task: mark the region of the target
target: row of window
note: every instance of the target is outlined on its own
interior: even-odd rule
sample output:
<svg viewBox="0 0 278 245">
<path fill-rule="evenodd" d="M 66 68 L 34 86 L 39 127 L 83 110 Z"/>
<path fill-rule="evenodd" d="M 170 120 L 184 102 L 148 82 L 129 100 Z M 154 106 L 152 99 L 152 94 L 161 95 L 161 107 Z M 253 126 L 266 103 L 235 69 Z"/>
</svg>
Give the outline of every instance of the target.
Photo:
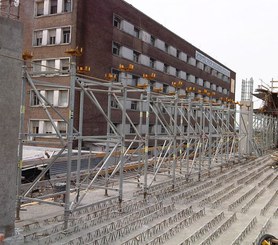
<svg viewBox="0 0 278 245">
<path fill-rule="evenodd" d="M 34 31 L 33 40 L 33 46 L 41 46 L 50 45 L 69 44 L 71 41 L 71 27 L 69 26 L 66 27 L 40 30 L 38 30 Z"/>
<path fill-rule="evenodd" d="M 178 77 L 189 82 L 198 84 L 198 85 L 211 90 L 228 95 L 230 94 L 230 91 L 226 88 L 222 88 L 222 87 L 208 81 L 204 81 L 203 79 L 196 77 L 190 74 L 186 74 L 184 71 L 185 75 L 184 77 Z M 118 79 L 120 82 L 123 78 L 127 84 L 127 85 L 137 87 L 141 84 L 145 84 L 149 81 L 143 78 L 132 74 L 125 74 L 117 70 L 113 69 L 112 73 L 116 75 Z M 154 88 L 159 89 L 161 89 L 163 93 L 167 94 L 171 93 L 175 91 L 174 87 L 167 84 L 158 82 L 153 80 L 150 80 L 149 82 L 151 91 L 154 91 Z M 184 89 L 180 89 L 180 94 L 185 94 L 185 90 Z"/>
<path fill-rule="evenodd" d="M 139 64 L 147 66 L 151 68 L 170 75 L 175 76 L 180 79 L 186 80 L 186 81 L 199 84 L 200 86 L 204 86 L 203 83 L 203 79 L 198 78 L 193 75 L 189 74 L 184 71 L 171 66 L 160 61 L 154 59 L 143 54 L 141 54 L 136 51 L 130 49 L 123 46 L 121 46 L 117 43 L 113 42 L 112 45 L 112 53 L 119 56 L 127 59 Z M 226 81 L 229 77 L 224 76 Z M 223 80 L 223 77 L 218 77 Z M 212 71 L 216 72 L 215 70 Z M 218 91 L 221 92 L 223 91 Z"/>
<path fill-rule="evenodd" d="M 54 106 L 55 107 L 68 107 L 69 93 L 69 91 L 67 90 L 39 90 L 40 95 L 43 96 L 47 100 L 49 104 Z M 40 100 L 38 95 L 36 94 L 34 90 L 31 90 L 30 97 L 30 105 L 33 106 L 41 106 L 42 104 Z M 44 99 L 43 102 L 44 104 Z"/>
<path fill-rule="evenodd" d="M 57 74 L 61 75 L 68 74 L 70 67 L 70 59 L 68 58 L 59 58 L 61 59 L 56 59 L 38 60 L 34 60 L 32 64 L 33 74 L 34 75 L 40 75 L 44 74 L 53 75 Z"/>
<path fill-rule="evenodd" d="M 207 65 L 206 65 L 200 61 L 197 61 L 194 57 L 190 57 L 185 53 L 157 38 L 156 38 L 145 31 L 141 30 L 125 20 L 124 20 L 117 16 L 114 16 L 113 23 L 113 25 L 119 29 L 124 31 L 129 34 L 146 42 L 161 50 L 166 52 L 171 55 L 185 62 L 209 73 L 214 76 L 218 77 L 220 79 L 224 80 L 225 82 L 229 82 L 229 77 L 214 69 Z M 134 59 L 135 63 L 137 58 L 136 51 L 134 51 Z M 114 46 L 113 48 L 113 53 L 117 54 L 116 48 L 114 51 Z M 118 46 L 118 50 L 119 48 L 119 44 L 117 44 L 115 48 Z M 150 65 L 152 68 L 151 64 Z"/>
<path fill-rule="evenodd" d="M 51 122 L 47 120 L 30 120 L 29 125 L 29 132 L 32 134 L 54 134 L 56 133 L 54 128 Z M 67 123 L 63 121 L 54 121 L 55 125 L 61 134 L 65 136 L 65 135 L 67 132 Z"/>
<path fill-rule="evenodd" d="M 39 0 L 35 1 L 35 16 L 39 16 L 55 14 L 70 12 L 72 11 L 72 0 Z"/>
</svg>

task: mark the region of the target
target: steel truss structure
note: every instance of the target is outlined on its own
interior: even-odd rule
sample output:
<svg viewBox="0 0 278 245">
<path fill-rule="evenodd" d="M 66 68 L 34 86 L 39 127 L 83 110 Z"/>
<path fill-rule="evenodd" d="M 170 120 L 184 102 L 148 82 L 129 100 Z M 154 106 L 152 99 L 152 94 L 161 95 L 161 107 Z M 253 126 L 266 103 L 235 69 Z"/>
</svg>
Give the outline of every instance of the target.
<svg viewBox="0 0 278 245">
<path fill-rule="evenodd" d="M 93 188 L 104 189 L 105 196 L 111 191 L 116 191 L 118 195 L 119 206 L 123 204 L 124 181 L 138 185 L 138 194 L 142 195 L 142 199 L 146 199 L 158 175 L 168 175 L 174 191 L 178 180 L 184 179 L 184 181 L 201 180 L 203 176 L 213 175 L 214 171 L 238 162 L 244 157 L 238 150 L 239 142 L 244 138 L 248 138 L 247 142 L 252 145 L 254 154 L 261 155 L 277 144 L 277 118 L 263 115 L 254 115 L 254 138 L 248 137 L 248 125 L 240 126 L 244 129 L 239 133 L 239 124 L 236 119 L 244 114 L 253 112 L 243 112 L 235 103 L 225 102 L 218 104 L 208 100 L 190 98 L 190 87 L 185 94 L 181 94 L 181 82 L 172 83 L 175 88 L 175 93 L 166 95 L 156 88 L 151 91 L 149 82 L 134 87 L 128 86 L 127 76 L 119 82 L 115 81 L 113 76 L 107 77 L 111 80 L 100 80 L 89 77 L 76 71 L 75 55 L 73 55 L 70 67 L 70 86 L 62 86 L 58 84 L 36 80 L 31 76 L 25 61 L 23 69 L 21 120 L 19 143 L 18 188 L 17 218 L 20 219 L 20 207 L 23 202 L 36 201 L 55 205 L 64 206 L 64 215 L 65 227 L 69 226 L 69 214 L 78 209 L 89 190 Z M 59 143 L 60 151 L 49 160 L 47 165 L 31 185 L 22 190 L 21 180 L 23 145 L 37 143 L 33 139 L 40 138 L 45 140 L 38 143 L 48 143 L 49 136 L 55 136 Z M 24 126 L 26 95 L 26 87 L 30 87 L 38 99 L 55 132 L 53 135 L 25 132 Z M 35 187 L 39 185 L 43 177 L 55 162 L 61 158 L 65 158 L 65 153 L 67 162 L 66 189 L 58 193 L 42 195 L 34 199 L 29 195 Z M 85 104 L 85 98 L 100 112 L 107 123 L 107 135 L 83 135 L 83 116 Z M 40 91 L 43 88 L 58 88 L 69 89 L 69 117 L 65 118 Z M 81 170 L 81 160 L 88 156 L 81 150 L 84 142 L 95 144 L 104 144 L 106 148 L 104 153 L 97 155 L 102 157 L 98 164 L 85 170 Z M 138 102 L 137 112 L 139 116 L 139 124 L 131 119 L 131 112 L 126 106 L 130 100 Z M 121 112 L 120 125 L 114 125 L 112 118 L 112 101 L 116 103 L 117 110 Z M 67 134 L 62 134 L 53 119 L 58 117 L 67 124 Z M 49 200 L 48 199 L 61 194 L 65 195 L 64 203 Z M 99 93 L 107 98 L 107 108 L 103 108 L 99 100 Z M 72 171 L 72 160 L 77 159 L 77 169 Z M 77 95 L 79 99 L 79 113 L 75 113 Z M 135 178 L 127 178 L 125 174 L 129 169 Z M 74 143 L 77 147 L 77 156 L 73 154 Z M 77 129 L 74 124 L 77 117 L 79 124 Z M 126 124 L 130 124 L 130 132 L 126 130 Z M 123 74 L 127 74 L 129 69 L 123 69 Z M 55 70 L 55 75 L 61 71 Z M 147 82 L 150 77 L 146 74 Z M 110 163 L 113 158 L 114 164 Z M 115 184 L 110 183 L 118 183 L 117 188 Z"/>
</svg>

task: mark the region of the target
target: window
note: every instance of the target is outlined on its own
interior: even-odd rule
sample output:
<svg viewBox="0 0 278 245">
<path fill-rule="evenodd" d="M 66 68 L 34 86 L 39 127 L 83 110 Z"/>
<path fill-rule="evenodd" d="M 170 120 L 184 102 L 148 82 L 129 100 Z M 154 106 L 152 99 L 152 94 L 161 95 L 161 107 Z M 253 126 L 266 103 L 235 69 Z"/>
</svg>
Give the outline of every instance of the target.
<svg viewBox="0 0 278 245">
<path fill-rule="evenodd" d="M 155 85 L 155 81 L 151 80 L 150 81 L 149 85 L 150 83 L 150 91 L 153 91 Z"/>
<path fill-rule="evenodd" d="M 164 127 L 161 125 L 161 133 L 164 134 L 166 132 Z"/>
<path fill-rule="evenodd" d="M 53 29 L 48 31 L 49 35 L 49 39 L 48 42 L 50 45 L 54 45 L 56 41 L 56 29 Z"/>
<path fill-rule="evenodd" d="M 34 46 L 41 46 L 42 44 L 42 40 L 43 32 L 41 31 L 35 31 L 34 34 Z"/>
<path fill-rule="evenodd" d="M 114 98 L 112 96 L 111 101 L 111 107 L 113 108 L 117 108 L 115 109 L 119 108 L 118 104 Z"/>
<path fill-rule="evenodd" d="M 134 27 L 134 35 L 136 38 L 140 38 L 139 37 L 140 30 L 138 28 Z"/>
<path fill-rule="evenodd" d="M 52 134 L 52 129 L 53 127 L 50 121 L 45 121 L 44 124 L 44 133 L 48 134 Z"/>
<path fill-rule="evenodd" d="M 64 27 L 66 28 L 62 28 L 62 42 L 65 43 L 70 43 L 70 27 Z"/>
<path fill-rule="evenodd" d="M 68 90 L 59 90 L 58 105 L 60 107 L 67 107 L 68 105 Z"/>
<path fill-rule="evenodd" d="M 37 95 L 34 90 L 32 90 L 30 95 L 31 99 L 30 103 L 32 107 L 33 106 L 39 106 L 40 105 L 40 101 Z"/>
<path fill-rule="evenodd" d="M 166 74 L 168 71 L 168 67 L 170 67 L 166 64 L 164 64 L 164 66 L 163 70 Z"/>
<path fill-rule="evenodd" d="M 55 60 L 47 60 L 47 71 L 50 72 L 54 73 L 55 71 Z"/>
<path fill-rule="evenodd" d="M 118 28 L 119 29 L 120 29 L 121 19 L 119 17 L 115 16 L 114 17 L 113 22 L 113 26 Z"/>
<path fill-rule="evenodd" d="M 117 129 L 117 128 L 119 124 L 117 123 L 113 123 L 115 128 Z M 112 128 L 110 126 L 110 133 L 113 134 L 114 134 L 114 132 Z"/>
<path fill-rule="evenodd" d="M 39 132 L 39 121 L 37 120 L 31 120 L 30 123 L 30 133 L 33 134 L 38 134 Z"/>
<path fill-rule="evenodd" d="M 130 132 L 131 134 L 135 134 L 136 132 L 135 133 L 135 129 L 131 124 L 130 126 Z M 139 125 L 135 124 L 133 125 L 136 127 Z"/>
<path fill-rule="evenodd" d="M 131 101 L 131 110 L 137 110 L 137 101 Z"/>
<path fill-rule="evenodd" d="M 112 53 L 116 55 L 119 55 L 120 53 L 120 45 L 114 42 L 113 41 L 112 49 Z"/>
<path fill-rule="evenodd" d="M 115 69 L 112 69 L 112 74 L 115 75 L 116 75 L 116 80 L 115 81 L 119 82 L 120 80 L 120 71 Z"/>
<path fill-rule="evenodd" d="M 155 60 L 156 59 L 150 58 L 150 67 L 153 68 L 154 68 Z"/>
<path fill-rule="evenodd" d="M 62 72 L 63 74 L 63 72 L 66 73 L 68 72 L 70 68 L 69 63 L 69 59 L 61 59 L 60 62 L 60 68 Z"/>
<path fill-rule="evenodd" d="M 33 67 L 33 73 L 37 73 L 41 72 L 41 61 L 33 61 L 32 65 Z"/>
<path fill-rule="evenodd" d="M 46 100 L 51 104 L 49 105 L 53 105 L 54 97 L 54 91 L 52 90 L 46 90 L 45 92 L 45 96 Z"/>
<path fill-rule="evenodd" d="M 150 39 L 151 45 L 155 46 L 155 37 L 153 36 L 152 35 Z"/>
<path fill-rule="evenodd" d="M 181 51 L 179 50 L 177 50 L 176 57 L 179 58 L 180 54 Z"/>
<path fill-rule="evenodd" d="M 138 83 L 139 77 L 135 75 L 132 75 L 132 86 L 133 86 L 137 87 Z"/>
<path fill-rule="evenodd" d="M 71 0 L 64 0 L 64 12 L 71 12 Z"/>
<path fill-rule="evenodd" d="M 180 70 L 178 69 L 176 69 L 176 77 L 180 77 Z"/>
<path fill-rule="evenodd" d="M 42 16 L 44 13 L 44 1 L 38 1 L 40 2 L 36 2 L 36 16 Z"/>
<path fill-rule="evenodd" d="M 57 12 L 57 0 L 50 0 L 50 14 L 56 14 Z"/>
<path fill-rule="evenodd" d="M 163 48 L 165 48 L 165 52 L 168 52 L 169 47 L 167 43 L 165 43 L 165 47 Z"/>
<path fill-rule="evenodd" d="M 139 61 L 139 56 L 141 54 L 135 51 L 133 51 L 133 61 L 138 63 Z"/>
<path fill-rule="evenodd" d="M 151 124 L 149 126 L 149 134 L 151 134 L 154 130 L 154 126 L 155 125 Z"/>
<path fill-rule="evenodd" d="M 60 134 L 66 134 L 67 132 L 67 123 L 66 122 L 58 121 L 57 125 L 58 131 L 59 129 Z"/>
<path fill-rule="evenodd" d="M 165 84 L 163 84 L 163 93 L 167 93 L 168 89 L 169 86 Z"/>
</svg>

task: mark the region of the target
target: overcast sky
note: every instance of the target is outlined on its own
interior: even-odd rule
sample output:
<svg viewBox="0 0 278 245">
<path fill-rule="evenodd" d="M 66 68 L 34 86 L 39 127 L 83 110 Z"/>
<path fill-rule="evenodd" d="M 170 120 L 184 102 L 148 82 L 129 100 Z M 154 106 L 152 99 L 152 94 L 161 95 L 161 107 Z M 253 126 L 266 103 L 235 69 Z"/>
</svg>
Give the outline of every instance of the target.
<svg viewBox="0 0 278 245">
<path fill-rule="evenodd" d="M 255 84 L 254 89 L 261 83 L 260 79 L 269 84 L 270 79 L 278 80 L 278 0 L 125 0 L 150 17 L 206 53 L 216 59 L 229 68 L 236 72 L 237 76 L 237 90 L 236 99 L 240 100 L 241 83 L 242 79 L 253 77 Z"/>
</svg>

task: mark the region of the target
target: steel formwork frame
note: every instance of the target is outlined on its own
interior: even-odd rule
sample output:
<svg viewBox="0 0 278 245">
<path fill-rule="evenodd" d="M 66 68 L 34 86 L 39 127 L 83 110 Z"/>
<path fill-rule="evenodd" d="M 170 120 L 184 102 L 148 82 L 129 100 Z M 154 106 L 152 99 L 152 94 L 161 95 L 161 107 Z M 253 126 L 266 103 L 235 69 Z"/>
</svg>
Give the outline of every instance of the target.
<svg viewBox="0 0 278 245">
<path fill-rule="evenodd" d="M 70 213 L 80 206 L 88 191 L 92 188 L 104 189 L 106 199 L 109 191 L 117 191 L 120 208 L 124 198 L 124 181 L 131 182 L 137 185 L 141 192 L 144 199 L 148 198 L 148 191 L 155 181 L 158 175 L 166 175 L 171 179 L 173 191 L 177 182 L 177 178 L 201 180 L 203 175 L 210 175 L 213 169 L 222 169 L 230 164 L 240 161 L 241 157 L 238 150 L 238 142 L 249 134 L 247 129 L 241 136 L 238 131 L 237 115 L 242 116 L 241 106 L 238 111 L 236 104 L 227 102 L 220 104 L 212 102 L 211 98 L 207 100 L 201 99 L 197 100 L 191 97 L 189 92 L 183 94 L 179 86 L 175 86 L 175 92 L 167 95 L 160 93 L 158 89 L 151 90 L 147 78 L 145 84 L 140 84 L 136 87 L 128 86 L 127 70 L 123 71 L 126 76 L 118 83 L 114 79 L 104 80 L 96 79 L 76 72 L 75 55 L 72 55 L 70 67 L 70 85 L 63 87 L 69 89 L 69 117 L 65 118 L 38 89 L 42 87 L 55 88 L 61 87 L 59 84 L 34 80 L 28 71 L 25 60 L 23 68 L 21 118 L 19 140 L 18 189 L 18 199 L 16 216 L 19 220 L 21 203 L 32 200 L 49 204 L 64 206 L 64 224 L 67 229 Z M 24 127 L 26 92 L 27 85 L 31 87 L 38 99 L 55 132 L 54 136 L 58 139 L 61 150 L 50 159 L 46 167 L 26 191 L 21 192 L 21 178 L 23 145 L 29 143 L 30 137 L 42 137 L 47 141 L 49 134 L 24 133 Z M 55 194 L 61 194 L 65 195 L 64 203 L 46 200 L 54 194 L 43 195 L 37 198 L 32 198 L 28 195 L 55 162 L 63 153 L 67 154 L 66 190 Z M 254 114 L 254 127 L 256 139 L 247 139 L 252 143 L 259 139 L 264 141 L 259 150 L 254 147 L 254 152 L 260 155 L 277 144 L 277 118 Z M 107 123 L 107 133 L 103 135 L 83 136 L 83 127 L 84 101 L 85 96 L 102 115 Z M 91 169 L 89 164 L 87 172 L 81 171 L 82 147 L 83 142 L 100 143 L 105 144 L 106 148 L 101 161 Z M 132 120 L 126 103 L 131 100 L 138 102 L 139 123 L 135 124 Z M 116 102 L 118 109 L 121 113 L 121 125 L 117 127 L 113 122 L 111 100 Z M 67 125 L 67 134 L 61 134 L 53 118 L 53 112 Z M 77 169 L 74 178 L 72 175 L 73 141 L 77 142 Z M 107 97 L 108 107 L 104 109 L 96 94 L 103 94 Z M 123 172 L 131 169 L 136 177 L 136 181 L 131 181 L 125 178 L 124 173 Z M 79 114 L 77 115 L 74 110 L 76 103 L 74 96 L 79 93 Z M 79 125 L 78 129 L 74 127 L 74 117 L 78 117 Z M 112 166 L 109 161 L 114 157 L 118 157 L 118 161 Z M 126 123 L 129 123 L 133 133 L 126 132 Z M 108 185 L 116 180 L 118 183 L 118 187 Z M 104 185 L 97 182 L 100 178 L 104 179 Z"/>
</svg>

